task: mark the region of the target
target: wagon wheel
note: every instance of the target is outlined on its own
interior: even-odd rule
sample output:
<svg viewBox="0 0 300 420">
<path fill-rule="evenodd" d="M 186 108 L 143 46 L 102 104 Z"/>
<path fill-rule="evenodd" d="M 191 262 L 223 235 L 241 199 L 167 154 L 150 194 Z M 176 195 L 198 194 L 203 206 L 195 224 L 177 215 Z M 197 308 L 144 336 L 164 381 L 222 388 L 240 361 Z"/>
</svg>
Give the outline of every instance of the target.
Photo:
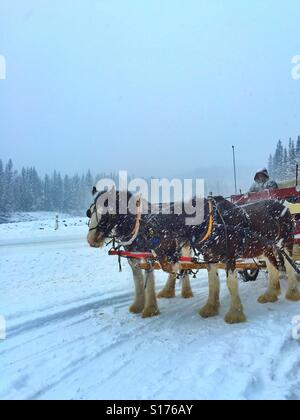
<svg viewBox="0 0 300 420">
<path fill-rule="evenodd" d="M 260 270 L 260 269 L 251 270 L 249 269 L 247 270 L 241 271 L 240 273 L 242 277 L 244 282 L 253 282 L 257 280 Z"/>
</svg>

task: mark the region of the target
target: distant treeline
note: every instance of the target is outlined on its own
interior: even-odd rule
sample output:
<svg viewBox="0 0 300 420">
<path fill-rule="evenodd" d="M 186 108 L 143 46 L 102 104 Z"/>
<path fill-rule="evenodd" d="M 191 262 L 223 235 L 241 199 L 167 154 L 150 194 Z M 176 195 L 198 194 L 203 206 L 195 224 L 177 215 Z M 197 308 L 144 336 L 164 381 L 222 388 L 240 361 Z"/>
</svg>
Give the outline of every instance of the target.
<svg viewBox="0 0 300 420">
<path fill-rule="evenodd" d="M 55 211 L 64 212 L 83 211 L 91 204 L 92 198 L 92 188 L 101 178 L 109 178 L 117 181 L 118 175 L 114 173 L 109 174 L 101 173 L 94 176 L 89 170 L 85 175 L 62 176 L 59 172 L 55 171 L 50 175 L 40 176 L 34 167 L 30 167 L 24 168 L 20 171 L 14 169 L 12 159 L 5 163 L 0 160 L 0 213 L 47 211 Z M 290 180 L 295 178 L 296 170 L 296 165 L 300 163 L 300 135 L 296 141 L 290 138 L 287 148 L 281 140 L 277 143 L 275 153 L 270 155 L 269 160 L 269 170 L 271 177 L 278 181 Z"/>
<path fill-rule="evenodd" d="M 296 174 L 296 165 L 299 164 L 300 166 L 300 135 L 297 140 L 289 139 L 288 147 L 284 146 L 280 139 L 277 145 L 275 153 L 270 155 L 269 160 L 269 171 L 271 176 L 278 181 L 282 181 L 291 180 L 295 178 Z"/>
<path fill-rule="evenodd" d="M 22 212 L 45 211 L 58 211 L 62 212 L 81 211 L 88 208 L 92 201 L 92 196 L 91 192 L 93 187 L 98 180 L 104 177 L 116 179 L 116 174 L 100 174 L 93 176 L 90 171 L 83 175 L 66 176 L 62 177 L 60 173 L 55 171 L 52 175 L 47 175 L 42 178 L 34 167 L 24 168 L 20 171 L 15 170 L 11 160 L 5 164 L 0 159 L 0 213 Z"/>
</svg>

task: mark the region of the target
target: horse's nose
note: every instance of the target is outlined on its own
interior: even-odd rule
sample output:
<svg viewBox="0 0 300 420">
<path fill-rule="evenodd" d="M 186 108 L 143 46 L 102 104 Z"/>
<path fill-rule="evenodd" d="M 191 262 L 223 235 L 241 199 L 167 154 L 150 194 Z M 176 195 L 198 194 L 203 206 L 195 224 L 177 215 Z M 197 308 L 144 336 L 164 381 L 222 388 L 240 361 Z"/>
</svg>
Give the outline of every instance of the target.
<svg viewBox="0 0 300 420">
<path fill-rule="evenodd" d="M 86 213 L 86 216 L 90 219 L 92 215 L 91 211 L 89 208 Z"/>
<path fill-rule="evenodd" d="M 88 233 L 87 240 L 88 244 L 92 247 L 95 247 L 95 242 L 91 235 L 89 234 Z"/>
</svg>

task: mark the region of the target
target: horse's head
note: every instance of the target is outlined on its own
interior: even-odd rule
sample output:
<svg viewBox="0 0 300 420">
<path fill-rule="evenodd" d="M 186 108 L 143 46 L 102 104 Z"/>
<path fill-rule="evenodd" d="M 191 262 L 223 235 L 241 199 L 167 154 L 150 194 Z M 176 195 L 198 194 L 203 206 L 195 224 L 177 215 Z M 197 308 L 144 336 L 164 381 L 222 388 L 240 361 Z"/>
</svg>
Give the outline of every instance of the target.
<svg viewBox="0 0 300 420">
<path fill-rule="evenodd" d="M 91 247 L 100 248 L 104 246 L 106 240 L 113 237 L 115 229 L 120 222 L 120 217 L 122 217 L 121 210 L 127 209 L 129 193 L 124 194 L 114 189 L 110 191 L 103 191 L 97 194 L 93 204 L 91 206 L 87 211 L 87 216 L 89 219 L 89 232 L 87 238 L 88 243 Z"/>
</svg>

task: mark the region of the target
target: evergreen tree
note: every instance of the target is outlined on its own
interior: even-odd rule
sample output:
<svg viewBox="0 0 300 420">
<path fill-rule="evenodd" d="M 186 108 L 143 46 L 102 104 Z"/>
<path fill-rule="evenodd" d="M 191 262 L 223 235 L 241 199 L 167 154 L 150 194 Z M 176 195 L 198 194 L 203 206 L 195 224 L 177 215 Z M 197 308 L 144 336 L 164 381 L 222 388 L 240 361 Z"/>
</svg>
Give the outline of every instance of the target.
<svg viewBox="0 0 300 420">
<path fill-rule="evenodd" d="M 298 136 L 296 148 L 296 155 L 297 163 L 300 164 L 300 136 Z"/>
<path fill-rule="evenodd" d="M 25 212 L 38 211 L 64 211 L 68 212 L 75 211 L 83 211 L 89 206 L 92 200 L 92 189 L 95 184 L 95 179 L 90 170 L 84 175 L 80 176 L 77 174 L 71 177 L 66 174 L 63 180 L 60 173 L 56 171 L 50 176 L 46 174 L 42 180 L 34 167 L 22 168 L 20 172 L 14 171 L 13 164 L 11 160 L 5 166 L 0 159 L 0 213 L 7 213 L 15 211 Z M 104 174 L 96 176 L 96 180 L 108 177 Z M 116 174 L 110 174 L 115 178 Z"/>
<path fill-rule="evenodd" d="M 269 167 L 270 175 L 274 178 L 279 181 L 284 181 L 291 180 L 295 178 L 295 172 L 297 163 L 300 164 L 300 136 L 298 136 L 296 146 L 294 141 L 290 138 L 289 140 L 288 149 L 284 148 L 281 141 L 278 142 L 274 156 L 270 155 L 269 160 Z"/>
<path fill-rule="evenodd" d="M 288 179 L 289 175 L 289 156 L 288 152 L 286 148 L 284 148 L 283 159 L 282 169 L 281 172 L 281 176 L 280 180 L 283 181 Z"/>
<path fill-rule="evenodd" d="M 45 175 L 43 186 L 43 194 L 42 209 L 45 211 L 49 211 L 53 210 L 53 205 L 51 191 L 51 181 L 49 175 Z"/>
<path fill-rule="evenodd" d="M 63 210 L 64 192 L 63 186 L 63 182 L 60 174 L 55 171 L 52 178 L 51 183 L 51 196 L 54 210 L 57 211 Z"/>
<path fill-rule="evenodd" d="M 284 149 L 281 140 L 279 140 L 275 153 L 274 158 L 274 176 L 277 180 L 281 181 L 283 178 L 283 169 L 284 153 Z"/>
<path fill-rule="evenodd" d="M 295 176 L 295 171 L 297 162 L 296 151 L 295 145 L 293 140 L 290 137 L 289 142 L 289 151 L 288 162 L 287 179 L 293 179 Z"/>
<path fill-rule="evenodd" d="M 11 212 L 15 210 L 14 205 L 14 178 L 15 174 L 14 173 L 12 159 L 11 161 L 10 159 L 5 168 L 4 177 L 4 200 L 5 198 L 4 207 L 4 211 L 7 212 Z"/>
<path fill-rule="evenodd" d="M 63 207 L 64 211 L 69 211 L 72 209 L 71 204 L 72 206 L 71 199 L 71 193 L 72 185 L 71 180 L 67 174 L 64 178 L 64 192 Z"/>
<path fill-rule="evenodd" d="M 84 181 L 84 194 L 83 198 L 86 209 L 90 204 L 91 200 L 92 197 L 91 194 L 94 184 L 95 185 L 93 177 L 90 170 L 89 170 L 86 175 Z"/>
<path fill-rule="evenodd" d="M 5 202 L 4 191 L 5 191 L 4 184 L 5 180 L 4 179 L 4 169 L 2 160 L 0 160 L 0 212 L 4 212 L 5 210 L 4 206 Z"/>
<path fill-rule="evenodd" d="M 272 153 L 271 155 L 270 153 L 268 165 L 268 169 L 269 173 L 272 178 L 274 177 L 274 166 Z"/>
</svg>

